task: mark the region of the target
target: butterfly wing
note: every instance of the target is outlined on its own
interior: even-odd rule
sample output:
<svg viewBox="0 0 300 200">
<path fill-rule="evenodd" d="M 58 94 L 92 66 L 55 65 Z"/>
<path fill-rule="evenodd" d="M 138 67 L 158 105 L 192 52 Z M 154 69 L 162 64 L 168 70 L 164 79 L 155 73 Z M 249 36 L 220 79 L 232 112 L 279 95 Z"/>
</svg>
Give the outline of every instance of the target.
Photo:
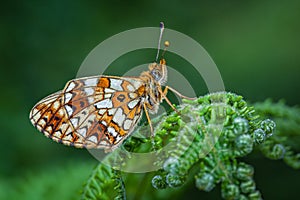
<svg viewBox="0 0 300 200">
<path fill-rule="evenodd" d="M 143 92 L 145 88 L 143 81 L 137 77 L 94 76 L 90 77 L 75 79 L 68 82 L 63 90 L 50 95 L 43 99 L 36 105 L 33 108 L 30 113 L 30 119 L 33 125 L 46 136 L 56 141 L 67 145 L 71 145 L 76 147 L 113 149 L 120 145 L 124 139 L 128 137 L 138 122 L 142 114 Z"/>
</svg>

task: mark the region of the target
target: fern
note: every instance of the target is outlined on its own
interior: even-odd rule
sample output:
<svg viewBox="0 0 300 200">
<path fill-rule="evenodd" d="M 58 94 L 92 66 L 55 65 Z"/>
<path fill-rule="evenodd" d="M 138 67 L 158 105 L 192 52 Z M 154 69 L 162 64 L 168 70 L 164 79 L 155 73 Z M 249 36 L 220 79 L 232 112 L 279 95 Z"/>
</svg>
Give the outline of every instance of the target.
<svg viewBox="0 0 300 200">
<path fill-rule="evenodd" d="M 260 150 L 267 158 L 278 160 L 282 159 L 290 166 L 296 169 L 300 167 L 299 155 L 291 149 L 299 147 L 293 138 L 299 138 L 300 123 L 299 109 L 285 106 L 282 102 L 274 103 L 270 101 L 254 104 L 254 107 L 248 106 L 241 96 L 231 93 L 222 92 L 210 94 L 200 97 L 195 101 L 184 100 L 184 103 L 177 107 L 180 114 L 173 112 L 168 115 L 163 115 L 154 120 L 156 128 L 154 138 L 145 139 L 130 137 L 121 148 L 134 152 L 156 151 L 158 158 L 154 164 L 161 169 L 145 175 L 151 178 L 151 185 L 157 189 L 156 193 L 143 194 L 155 198 L 161 198 L 161 194 L 170 196 L 174 190 L 167 189 L 180 187 L 189 182 L 189 177 L 193 175 L 196 188 L 203 191 L 209 192 L 217 185 L 221 185 L 221 194 L 223 199 L 262 199 L 262 195 L 257 188 L 253 178 L 254 170 L 250 164 L 242 162 L 240 158 L 245 157 L 256 149 Z M 82 194 L 82 199 L 126 199 L 123 177 L 130 181 L 131 174 L 123 174 L 117 169 L 113 169 L 101 162 L 96 168 L 87 182 Z M 161 153 L 166 144 L 170 144 L 174 146 L 162 154 Z M 148 126 L 144 125 L 137 130 L 137 135 Z M 121 159 L 120 167 L 126 165 L 126 159 Z M 112 160 L 112 154 L 105 159 Z M 160 192 L 168 190 L 168 194 Z M 132 179 L 137 184 L 136 179 Z"/>
<path fill-rule="evenodd" d="M 88 180 L 82 192 L 82 196 L 81 199 L 98 199 L 109 200 L 113 198 L 116 199 L 126 199 L 124 184 L 121 176 L 120 171 L 112 169 L 108 166 L 109 165 L 99 164 L 94 170 L 92 174 Z"/>
<path fill-rule="evenodd" d="M 276 134 L 269 138 L 269 139 L 265 144 L 260 146 L 261 151 L 263 152 L 265 156 L 271 159 L 283 159 L 286 164 L 295 169 L 300 169 L 300 153 L 296 153 L 295 151 L 300 151 L 300 131 L 300 109 L 296 107 L 289 107 L 284 104 L 284 100 L 274 104 L 271 100 L 266 100 L 265 102 L 259 103 L 254 104 L 257 111 L 262 117 L 267 117 L 271 118 L 276 122 L 277 126 Z"/>
</svg>

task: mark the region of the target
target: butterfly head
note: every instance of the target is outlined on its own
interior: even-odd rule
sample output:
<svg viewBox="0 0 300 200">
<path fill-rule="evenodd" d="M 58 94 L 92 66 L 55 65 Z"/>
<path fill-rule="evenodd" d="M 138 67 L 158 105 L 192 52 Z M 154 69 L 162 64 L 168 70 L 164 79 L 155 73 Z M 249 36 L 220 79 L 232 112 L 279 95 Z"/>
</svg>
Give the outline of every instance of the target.
<svg viewBox="0 0 300 200">
<path fill-rule="evenodd" d="M 157 63 L 155 62 L 149 65 L 149 70 L 150 74 L 153 78 L 156 81 L 161 84 L 164 84 L 167 80 L 167 72 L 166 61 L 165 59 L 161 59 L 159 63 Z"/>
</svg>

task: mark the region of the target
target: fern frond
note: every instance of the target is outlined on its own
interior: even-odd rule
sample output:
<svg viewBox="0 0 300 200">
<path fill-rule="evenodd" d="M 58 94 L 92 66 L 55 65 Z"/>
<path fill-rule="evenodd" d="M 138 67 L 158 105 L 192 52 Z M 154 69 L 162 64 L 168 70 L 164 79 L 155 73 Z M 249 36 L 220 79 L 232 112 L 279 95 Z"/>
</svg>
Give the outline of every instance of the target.
<svg viewBox="0 0 300 200">
<path fill-rule="evenodd" d="M 85 199 L 83 200 L 90 199 L 88 200 L 93 199 L 95 200 L 100 199 L 107 200 L 116 199 L 126 199 L 126 196 L 124 184 L 122 179 L 121 172 L 117 170 L 115 170 L 109 166 L 102 163 L 99 163 L 93 171 L 91 175 L 87 181 L 82 192 L 82 194 L 81 199 Z"/>
<path fill-rule="evenodd" d="M 300 168 L 299 155 L 292 150 L 293 144 L 286 136 L 299 136 L 300 125 L 299 109 L 287 107 L 281 103 L 277 105 L 268 101 L 261 104 L 255 104 L 254 107 L 248 105 L 241 96 L 232 93 L 220 92 L 200 97 L 194 101 L 186 100 L 176 108 L 181 113 L 173 112 L 167 115 L 162 115 L 153 120 L 155 128 L 155 138 L 142 138 L 130 137 L 123 146 L 127 151 L 136 153 L 153 151 L 157 153 L 156 163 L 149 163 L 155 165 L 160 169 L 150 174 L 152 178 L 151 185 L 158 190 L 183 186 L 188 181 L 191 174 L 195 179 L 195 184 L 198 189 L 209 192 L 217 185 L 221 184 L 221 194 L 224 199 L 263 199 L 253 179 L 254 171 L 252 166 L 239 159 L 253 152 L 255 148 L 260 149 L 263 154 L 272 159 L 284 159 L 286 163 L 294 168 Z M 108 194 L 108 187 L 113 188 L 114 197 L 125 198 L 125 189 L 121 175 L 115 169 L 121 170 L 129 164 L 123 159 L 114 170 L 100 163 L 87 183 L 83 194 L 83 198 L 97 198 L 104 199 L 112 196 Z M 140 135 L 149 127 L 145 125 L 138 127 L 135 134 Z M 138 164 L 139 161 L 133 161 L 128 166 Z M 168 144 L 169 148 L 165 149 Z"/>
<path fill-rule="evenodd" d="M 282 101 L 275 103 L 269 99 L 261 103 L 255 103 L 254 105 L 258 113 L 263 117 L 267 117 L 273 120 L 277 124 L 276 129 L 276 133 L 270 137 L 268 139 L 260 148 L 265 156 L 271 159 L 283 159 L 286 164 L 295 169 L 300 169 L 300 145 L 300 109 L 296 107 L 289 107 Z M 266 130 L 270 136 L 273 132 Z"/>
</svg>

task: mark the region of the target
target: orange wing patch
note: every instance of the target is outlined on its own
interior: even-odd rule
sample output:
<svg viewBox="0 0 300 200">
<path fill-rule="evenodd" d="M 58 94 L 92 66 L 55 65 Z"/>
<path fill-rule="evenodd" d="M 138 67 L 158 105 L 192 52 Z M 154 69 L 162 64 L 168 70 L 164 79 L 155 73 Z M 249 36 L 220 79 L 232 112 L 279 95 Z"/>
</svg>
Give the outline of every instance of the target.
<svg viewBox="0 0 300 200">
<path fill-rule="evenodd" d="M 100 88 L 109 88 L 110 84 L 110 82 L 109 78 L 105 77 L 101 77 L 99 81 L 98 82 L 97 87 Z"/>
<path fill-rule="evenodd" d="M 140 92 L 138 92 L 143 83 L 140 79 L 136 78 L 129 79 L 109 76 L 94 76 L 96 77 L 81 78 L 72 80 L 67 83 L 63 91 L 58 92 L 47 97 L 40 101 L 32 110 L 30 114 L 31 122 L 42 132 L 50 138 L 58 142 L 68 145 L 73 145 L 77 147 L 92 148 L 103 148 L 109 150 L 117 147 L 123 140 L 127 138 L 130 133 L 138 122 L 142 114 L 142 108 Z"/>
</svg>

